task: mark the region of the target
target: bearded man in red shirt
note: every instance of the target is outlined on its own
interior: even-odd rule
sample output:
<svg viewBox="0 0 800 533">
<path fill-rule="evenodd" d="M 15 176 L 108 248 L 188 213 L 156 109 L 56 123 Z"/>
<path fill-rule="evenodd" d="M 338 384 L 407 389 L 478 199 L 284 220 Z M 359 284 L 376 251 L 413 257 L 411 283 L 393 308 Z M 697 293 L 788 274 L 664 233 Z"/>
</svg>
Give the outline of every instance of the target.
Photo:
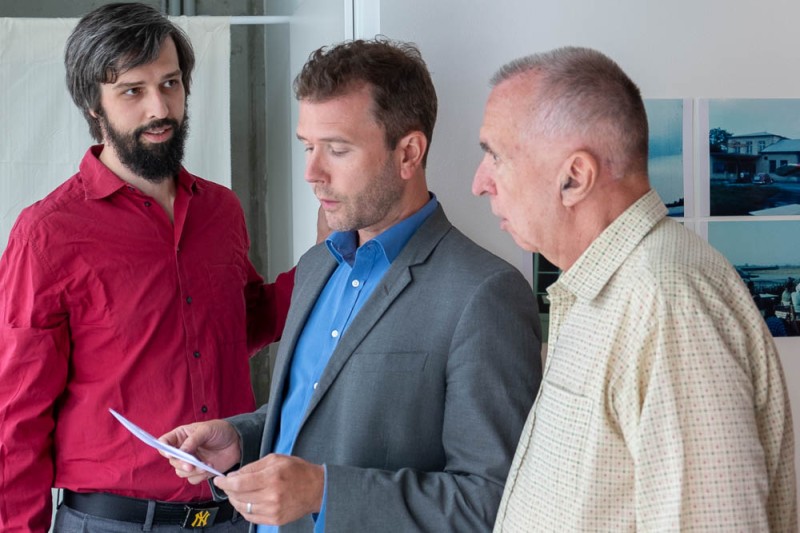
<svg viewBox="0 0 800 533">
<path fill-rule="evenodd" d="M 293 270 L 266 286 L 248 259 L 249 242 L 240 203 L 230 190 L 191 174 L 181 166 L 187 129 L 186 107 L 195 55 L 185 34 L 155 9 L 141 4 L 110 4 L 83 16 L 67 42 L 65 57 L 68 89 L 99 144 L 88 149 L 77 173 L 42 200 L 23 211 L 13 228 L 0 268 L 0 531 L 46 531 L 51 520 L 51 486 L 65 489 L 56 520 L 57 530 L 71 530 L 78 521 L 90 530 L 126 527 L 143 530 L 202 525 L 221 532 L 247 526 L 228 504 L 213 503 L 208 487 L 185 484 L 158 454 L 132 437 L 107 411 L 110 407 L 145 425 L 157 435 L 181 424 L 216 419 L 255 409 L 247 359 L 257 350 L 281 336 L 293 283 Z"/>
</svg>

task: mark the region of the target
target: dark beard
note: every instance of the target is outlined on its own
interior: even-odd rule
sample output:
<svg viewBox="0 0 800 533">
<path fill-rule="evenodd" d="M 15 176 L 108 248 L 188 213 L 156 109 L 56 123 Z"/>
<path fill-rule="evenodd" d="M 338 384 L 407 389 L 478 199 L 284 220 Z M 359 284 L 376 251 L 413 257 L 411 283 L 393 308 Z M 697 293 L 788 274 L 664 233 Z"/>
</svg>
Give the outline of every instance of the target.
<svg viewBox="0 0 800 533">
<path fill-rule="evenodd" d="M 184 147 L 188 129 L 188 115 L 184 115 L 183 121 L 179 124 L 176 120 L 167 118 L 156 120 L 135 130 L 130 134 L 115 130 L 103 114 L 100 117 L 107 142 L 114 148 L 122 164 L 137 175 L 153 183 L 160 183 L 166 179 L 176 176 L 180 168 L 184 154 Z M 148 129 L 165 127 L 171 127 L 173 133 L 169 140 L 162 143 L 147 144 L 141 143 L 141 136 Z"/>
</svg>

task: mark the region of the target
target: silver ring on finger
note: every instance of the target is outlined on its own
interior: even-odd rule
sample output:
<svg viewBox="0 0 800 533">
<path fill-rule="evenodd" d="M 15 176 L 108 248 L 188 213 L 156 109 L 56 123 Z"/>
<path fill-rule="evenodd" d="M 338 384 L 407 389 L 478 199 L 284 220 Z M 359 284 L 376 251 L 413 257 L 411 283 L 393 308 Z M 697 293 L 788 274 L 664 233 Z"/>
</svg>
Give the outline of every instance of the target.
<svg viewBox="0 0 800 533">
<path fill-rule="evenodd" d="M 246 512 L 247 514 L 251 514 L 252 512 L 252 503 L 250 502 L 248 502 L 246 506 Z"/>
</svg>

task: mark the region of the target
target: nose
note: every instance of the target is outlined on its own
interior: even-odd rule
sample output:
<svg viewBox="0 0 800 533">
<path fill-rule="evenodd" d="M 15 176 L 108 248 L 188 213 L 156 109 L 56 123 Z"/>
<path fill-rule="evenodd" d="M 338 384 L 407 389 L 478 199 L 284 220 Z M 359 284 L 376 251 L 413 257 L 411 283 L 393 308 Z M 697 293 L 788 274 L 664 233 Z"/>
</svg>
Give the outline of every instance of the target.
<svg viewBox="0 0 800 533">
<path fill-rule="evenodd" d="M 324 181 L 326 175 L 322 164 L 321 157 L 317 150 L 308 150 L 306 153 L 306 162 L 304 178 L 308 183 L 314 183 Z"/>
<path fill-rule="evenodd" d="M 161 119 L 167 117 L 169 113 L 169 109 L 167 97 L 159 91 L 152 91 L 149 96 L 148 101 L 148 112 L 150 118 Z"/>
<path fill-rule="evenodd" d="M 491 176 L 491 173 L 487 167 L 486 155 L 476 170 L 472 185 L 472 193 L 476 196 L 481 196 L 485 194 L 493 195 L 496 193 L 493 180 Z"/>
</svg>

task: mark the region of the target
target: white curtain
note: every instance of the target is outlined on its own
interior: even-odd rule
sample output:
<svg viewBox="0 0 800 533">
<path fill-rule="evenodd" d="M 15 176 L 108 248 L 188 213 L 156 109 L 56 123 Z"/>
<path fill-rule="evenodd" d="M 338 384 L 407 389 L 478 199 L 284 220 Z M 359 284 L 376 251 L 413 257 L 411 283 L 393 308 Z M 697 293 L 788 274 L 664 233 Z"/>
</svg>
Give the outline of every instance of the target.
<svg viewBox="0 0 800 533">
<path fill-rule="evenodd" d="M 82 156 L 93 142 L 86 121 L 71 99 L 66 88 L 63 60 L 64 44 L 79 19 L 0 18 L 0 254 L 5 248 L 10 230 L 21 209 L 42 198 L 77 171 Z M 230 49 L 230 26 L 228 17 L 176 17 L 173 21 L 187 32 L 193 44 L 197 60 L 189 100 L 190 132 L 186 148 L 185 166 L 191 172 L 229 187 L 231 182 L 229 79 Z"/>
</svg>

